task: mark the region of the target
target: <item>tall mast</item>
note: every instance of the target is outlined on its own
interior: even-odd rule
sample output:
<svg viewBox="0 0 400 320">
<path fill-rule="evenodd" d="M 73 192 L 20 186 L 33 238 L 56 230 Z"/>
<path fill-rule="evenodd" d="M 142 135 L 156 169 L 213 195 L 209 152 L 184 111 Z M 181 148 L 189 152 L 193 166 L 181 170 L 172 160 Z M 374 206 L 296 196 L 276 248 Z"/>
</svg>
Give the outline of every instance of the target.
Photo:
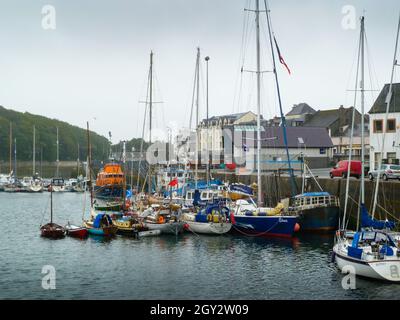
<svg viewBox="0 0 400 320">
<path fill-rule="evenodd" d="M 15 183 L 18 183 L 16 182 L 17 176 L 17 141 L 15 137 L 14 139 L 14 171 Z"/>
<path fill-rule="evenodd" d="M 364 44 L 365 36 L 364 15 L 361 19 L 361 76 L 361 80 L 360 84 L 361 94 L 361 101 L 360 99 L 361 105 L 361 191 L 361 205 L 365 204 L 365 176 L 364 172 L 365 160 L 365 154 L 364 147 L 365 149 L 364 134 L 364 112 L 365 96 L 364 77 L 365 79 L 364 70 Z"/>
<path fill-rule="evenodd" d="M 150 60 L 149 81 L 149 145 L 151 145 L 152 139 L 152 115 L 153 99 L 152 94 L 153 96 L 152 88 L 153 90 L 153 53 L 151 50 L 150 56 Z M 149 194 L 151 194 L 152 190 L 152 178 L 151 165 L 149 162 L 149 172 L 148 177 L 149 175 L 148 190 Z"/>
<path fill-rule="evenodd" d="M 395 48 L 393 61 L 392 65 L 391 78 L 390 82 L 389 89 L 386 99 L 386 109 L 385 120 L 384 125 L 387 126 L 388 119 L 388 115 L 390 108 L 390 104 L 392 96 L 393 79 L 394 77 L 395 67 L 398 66 L 396 56 L 397 56 L 398 44 L 400 28 L 400 16 L 399 14 L 399 19 L 397 31 Z M 379 173 L 377 176 L 375 189 L 374 192 L 374 199 L 373 204 L 372 217 L 374 217 L 376 209 L 379 186 L 379 178 L 380 180 Z M 377 170 L 380 170 L 381 165 L 384 151 L 385 139 L 386 135 L 386 131 L 383 132 L 383 133 L 381 149 L 380 155 L 381 154 L 379 161 Z"/>
<path fill-rule="evenodd" d="M 196 73 L 195 71 L 196 77 L 196 121 L 195 128 L 196 132 L 195 163 L 195 189 L 197 189 L 198 185 L 198 134 L 199 114 L 199 97 L 200 79 L 199 75 L 200 67 L 200 49 L 198 46 L 197 50 L 196 67 Z"/>
<path fill-rule="evenodd" d="M 210 170 L 209 167 L 210 158 L 209 151 L 209 92 L 208 71 L 208 66 L 209 56 L 205 56 L 206 66 L 206 124 L 207 122 L 206 131 L 206 151 L 207 155 L 206 166 L 206 177 L 207 187 L 209 187 Z"/>
<path fill-rule="evenodd" d="M 345 196 L 344 213 L 341 227 L 343 231 L 346 227 L 346 218 L 349 199 L 348 195 L 350 187 L 350 179 L 351 167 L 353 144 L 354 138 L 355 116 L 356 107 L 357 101 L 358 91 L 357 89 L 359 85 L 358 81 L 359 79 L 360 59 L 362 46 L 361 46 L 363 34 L 360 31 L 359 40 L 358 53 L 357 66 L 355 84 L 353 107 L 352 115 L 351 128 L 349 147 L 348 163 L 347 172 L 346 187 L 345 192 L 346 198 Z"/>
<path fill-rule="evenodd" d="M 80 164 L 80 146 L 78 142 L 77 147 L 77 176 L 79 176 Z"/>
<path fill-rule="evenodd" d="M 260 33 L 259 12 L 260 14 L 259 7 L 259 0 L 256 0 L 256 8 L 255 12 L 256 16 L 256 49 L 257 69 L 256 73 L 257 77 L 257 178 L 258 190 L 257 201 L 259 206 L 262 206 L 263 202 L 262 192 L 261 169 L 261 109 L 261 72 L 260 67 L 261 69 L 260 62 Z"/>
<path fill-rule="evenodd" d="M 51 216 L 50 223 L 53 223 L 53 186 L 51 183 L 50 190 L 50 195 L 51 193 L 50 200 L 51 200 L 50 203 L 50 210 Z"/>
<path fill-rule="evenodd" d="M 90 135 L 89 126 L 89 122 L 87 122 L 87 133 L 88 151 L 88 170 L 90 190 L 91 208 L 93 207 L 93 187 L 91 179 L 91 150 Z"/>
<path fill-rule="evenodd" d="M 12 122 L 10 122 L 10 126 L 9 141 L 9 172 L 11 175 L 12 169 Z"/>
<path fill-rule="evenodd" d="M 33 176 L 35 176 L 36 171 L 35 167 L 36 157 L 36 151 L 35 147 L 36 143 L 35 139 L 36 137 L 35 126 L 33 126 L 33 164 L 32 168 L 33 172 Z"/>
<path fill-rule="evenodd" d="M 57 139 L 56 143 L 57 151 L 56 168 L 56 177 L 59 177 L 59 129 L 57 126 Z"/>
<path fill-rule="evenodd" d="M 268 5 L 266 0 L 264 0 L 266 11 L 268 29 L 269 35 L 269 39 L 273 64 L 273 71 L 275 78 L 277 93 L 280 111 L 281 119 L 281 124 L 282 128 L 286 154 L 288 163 L 289 175 L 290 173 L 291 193 L 292 197 L 294 197 L 296 193 L 296 187 L 294 179 L 293 170 L 292 171 L 290 156 L 288 146 L 287 136 L 286 121 L 282 106 L 280 90 L 276 66 L 275 53 L 273 45 L 272 38 L 273 37 L 271 28 L 270 15 Z"/>
</svg>

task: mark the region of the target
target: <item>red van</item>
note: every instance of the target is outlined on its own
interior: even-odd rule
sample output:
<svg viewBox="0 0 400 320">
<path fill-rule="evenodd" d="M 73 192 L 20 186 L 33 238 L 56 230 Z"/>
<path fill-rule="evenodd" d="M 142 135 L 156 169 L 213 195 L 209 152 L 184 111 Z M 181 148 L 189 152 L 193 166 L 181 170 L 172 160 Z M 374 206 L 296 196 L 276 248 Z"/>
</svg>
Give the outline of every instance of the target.
<svg viewBox="0 0 400 320">
<path fill-rule="evenodd" d="M 348 160 L 343 160 L 338 162 L 336 166 L 330 170 L 330 177 L 332 178 L 337 177 L 341 177 L 345 178 L 347 177 L 349 162 Z M 353 160 L 351 161 L 350 170 L 350 176 L 357 177 L 355 178 L 360 178 L 361 174 L 361 161 Z"/>
</svg>

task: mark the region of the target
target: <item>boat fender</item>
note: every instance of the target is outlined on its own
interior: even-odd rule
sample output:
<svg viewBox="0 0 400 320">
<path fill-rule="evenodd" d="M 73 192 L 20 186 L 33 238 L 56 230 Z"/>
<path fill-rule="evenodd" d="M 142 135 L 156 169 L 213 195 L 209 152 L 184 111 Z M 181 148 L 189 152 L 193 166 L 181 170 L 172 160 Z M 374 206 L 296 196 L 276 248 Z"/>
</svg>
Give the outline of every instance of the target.
<svg viewBox="0 0 400 320">
<path fill-rule="evenodd" d="M 336 252 L 332 251 L 331 258 L 331 259 L 332 264 L 335 260 L 335 253 Z"/>
<path fill-rule="evenodd" d="M 207 216 L 207 221 L 211 222 L 212 220 L 212 216 L 213 215 L 209 214 Z"/>
</svg>

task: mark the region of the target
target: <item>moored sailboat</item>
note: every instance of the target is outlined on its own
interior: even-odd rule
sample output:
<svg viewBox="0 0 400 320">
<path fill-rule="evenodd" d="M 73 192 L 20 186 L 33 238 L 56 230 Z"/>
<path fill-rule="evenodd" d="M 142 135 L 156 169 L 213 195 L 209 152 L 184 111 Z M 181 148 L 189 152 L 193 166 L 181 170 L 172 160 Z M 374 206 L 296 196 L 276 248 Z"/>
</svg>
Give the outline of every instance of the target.
<svg viewBox="0 0 400 320">
<path fill-rule="evenodd" d="M 53 193 L 51 190 L 50 195 L 51 200 L 50 203 L 50 222 L 40 227 L 41 235 L 43 237 L 51 238 L 52 239 L 56 239 L 63 238 L 65 235 L 65 229 L 61 226 L 53 222 Z"/>
</svg>

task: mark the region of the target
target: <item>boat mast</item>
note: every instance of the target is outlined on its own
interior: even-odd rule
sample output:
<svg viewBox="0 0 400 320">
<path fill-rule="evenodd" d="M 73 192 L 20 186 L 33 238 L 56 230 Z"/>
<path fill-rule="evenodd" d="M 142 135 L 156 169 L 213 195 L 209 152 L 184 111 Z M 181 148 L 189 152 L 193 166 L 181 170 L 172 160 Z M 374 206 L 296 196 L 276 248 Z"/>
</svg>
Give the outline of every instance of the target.
<svg viewBox="0 0 400 320">
<path fill-rule="evenodd" d="M 88 151 L 88 170 L 90 190 L 91 208 L 93 208 L 93 187 L 91 179 L 91 150 L 90 135 L 89 126 L 89 122 L 87 122 L 87 133 Z"/>
<path fill-rule="evenodd" d="M 51 217 L 50 222 L 52 225 L 53 221 L 53 185 L 51 182 L 50 189 L 50 209 Z"/>
<path fill-rule="evenodd" d="M 256 49 L 257 69 L 256 73 L 257 77 L 257 180 L 258 188 L 257 186 L 258 193 L 257 198 L 258 206 L 262 206 L 263 202 L 262 192 L 261 169 L 261 163 L 260 165 L 261 159 L 261 72 L 260 67 L 261 69 L 260 62 L 260 33 L 259 12 L 260 14 L 259 5 L 259 0 L 256 0 L 256 8 L 255 12 L 256 16 Z"/>
<path fill-rule="evenodd" d="M 35 169 L 35 165 L 36 157 L 35 159 L 36 154 L 36 150 L 35 147 L 36 143 L 35 138 L 36 135 L 35 126 L 33 126 L 33 164 L 32 168 L 33 172 L 33 176 L 35 176 L 36 171 Z"/>
<path fill-rule="evenodd" d="M 9 141 L 9 172 L 11 175 L 12 169 L 12 122 L 10 122 L 10 126 Z"/>
<path fill-rule="evenodd" d="M 210 160 L 209 149 L 209 92 L 208 71 L 208 61 L 210 60 L 209 56 L 205 56 L 206 66 L 206 124 L 207 122 L 206 131 L 206 151 L 207 155 L 206 166 L 206 175 L 207 189 L 209 186 L 210 171 L 209 164 Z"/>
<path fill-rule="evenodd" d="M 345 199 L 345 203 L 343 212 L 344 212 L 342 223 L 342 230 L 345 230 L 346 226 L 346 219 L 348 204 L 349 197 L 348 197 L 350 185 L 350 180 L 351 166 L 353 145 L 354 137 L 355 115 L 356 108 L 355 107 L 357 103 L 357 92 L 359 75 L 360 61 L 361 52 L 362 32 L 360 32 L 360 36 L 358 50 L 357 68 L 356 73 L 354 96 L 352 116 L 351 127 L 350 139 L 349 146 L 349 151 L 348 162 L 349 164 L 347 168 L 346 186 L 345 195 L 346 195 Z"/>
<path fill-rule="evenodd" d="M 393 61 L 392 65 L 391 78 L 390 82 L 389 89 L 386 99 L 386 111 L 384 124 L 387 125 L 388 119 L 388 115 L 390 108 L 390 104 L 392 96 L 393 79 L 394 77 L 395 67 L 398 66 L 397 59 L 396 59 L 398 47 L 399 34 L 400 30 L 400 16 L 399 14 L 399 19 L 397 31 L 395 48 Z M 376 184 L 374 192 L 374 196 L 372 214 L 373 219 L 375 214 L 377 203 L 377 201 L 379 186 L 380 175 L 378 173 L 376 180 Z M 381 165 L 384 151 L 385 139 L 386 135 L 386 131 L 383 131 L 382 143 L 381 148 L 380 157 L 377 170 L 380 170 Z"/>
<path fill-rule="evenodd" d="M 14 140 L 14 181 L 15 179 L 14 183 L 17 184 L 17 141 L 15 137 Z"/>
<path fill-rule="evenodd" d="M 59 177 L 59 129 L 57 126 L 57 142 L 56 140 L 57 151 L 56 168 L 56 177 Z"/>
<path fill-rule="evenodd" d="M 77 147 L 77 177 L 79 176 L 80 164 L 80 146 L 78 142 Z"/>
<path fill-rule="evenodd" d="M 270 14 L 267 2 L 268 1 L 264 0 L 265 7 L 266 11 L 267 21 L 269 35 L 269 39 L 273 64 L 273 74 L 274 72 L 276 86 L 279 105 L 281 118 L 281 124 L 282 128 L 286 154 L 288 162 L 288 167 L 290 176 L 291 190 L 291 194 L 293 198 L 296 194 L 296 188 L 293 171 L 291 165 L 290 156 L 288 146 L 287 136 L 286 121 L 282 106 L 280 90 L 276 66 L 275 53 L 272 40 L 272 34 L 270 18 Z"/>
<path fill-rule="evenodd" d="M 153 83 L 153 53 L 151 50 L 150 56 L 150 60 L 149 81 L 149 145 L 151 145 L 152 139 L 152 115 L 153 99 L 152 95 Z M 151 165 L 149 162 L 149 172 L 148 177 L 149 175 L 148 187 L 148 191 L 150 195 L 152 192 L 152 178 Z"/>
<path fill-rule="evenodd" d="M 364 44 L 365 36 L 364 15 L 361 19 L 361 76 L 361 80 L 360 84 L 361 94 L 361 138 L 361 182 L 361 205 L 365 205 L 365 176 L 364 172 L 365 162 L 365 152 L 364 147 L 365 149 L 364 134 L 364 112 L 365 96 L 364 77 L 365 79 L 364 70 Z M 351 163 L 348 165 L 351 166 Z M 361 206 L 360 209 L 361 211 Z"/>
<path fill-rule="evenodd" d="M 197 189 L 198 185 L 198 134 L 199 114 L 199 92 L 200 80 L 199 76 L 200 66 L 200 49 L 198 46 L 197 50 L 196 67 L 195 75 L 196 73 L 196 122 L 195 127 L 196 133 L 196 137 L 195 158 L 195 189 Z"/>
</svg>

